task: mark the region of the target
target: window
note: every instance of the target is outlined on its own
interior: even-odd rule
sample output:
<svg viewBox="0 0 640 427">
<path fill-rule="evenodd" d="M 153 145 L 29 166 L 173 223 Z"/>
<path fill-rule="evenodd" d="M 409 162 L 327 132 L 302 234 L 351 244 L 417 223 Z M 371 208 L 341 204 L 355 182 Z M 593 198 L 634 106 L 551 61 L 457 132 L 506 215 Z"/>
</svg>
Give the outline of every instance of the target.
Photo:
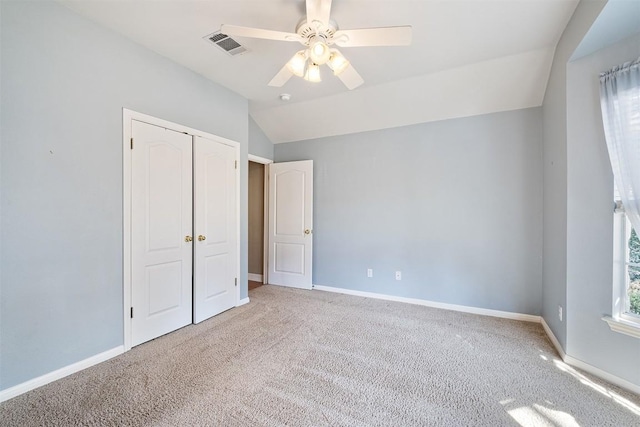
<svg viewBox="0 0 640 427">
<path fill-rule="evenodd" d="M 640 144 L 640 57 L 600 74 L 600 96 L 604 133 L 615 182 L 617 186 L 615 199 L 622 202 L 616 202 L 614 238 L 614 286 L 612 316 L 605 318 L 612 330 L 640 338 L 640 241 L 636 232 L 640 232 L 640 154 Z"/>
<path fill-rule="evenodd" d="M 632 316 L 636 319 L 640 320 L 640 240 L 636 232 L 632 227 L 627 217 L 626 220 L 626 229 L 629 230 L 629 236 L 626 247 L 627 254 L 626 259 L 627 271 L 625 283 L 626 289 L 626 299 L 623 314 Z"/>
<path fill-rule="evenodd" d="M 620 202 L 617 202 L 616 215 L 621 217 L 616 220 L 620 222 L 618 249 L 620 254 L 619 263 L 616 267 L 621 270 L 617 285 L 619 288 L 620 307 L 617 314 L 620 316 L 632 316 L 629 320 L 640 322 L 640 238 L 632 226 Z"/>
<path fill-rule="evenodd" d="M 614 284 L 612 317 L 605 318 L 612 330 L 633 336 L 640 337 L 640 237 L 633 228 L 624 210 L 622 202 L 616 201 L 614 216 L 614 271 L 613 278 Z"/>
</svg>

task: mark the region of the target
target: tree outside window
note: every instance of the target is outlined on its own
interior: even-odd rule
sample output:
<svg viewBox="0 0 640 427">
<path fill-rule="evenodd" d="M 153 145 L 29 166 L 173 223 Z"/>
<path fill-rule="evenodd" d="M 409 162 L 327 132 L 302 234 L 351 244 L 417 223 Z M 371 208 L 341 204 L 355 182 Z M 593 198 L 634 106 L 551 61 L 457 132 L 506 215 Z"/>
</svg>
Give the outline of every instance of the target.
<svg viewBox="0 0 640 427">
<path fill-rule="evenodd" d="M 633 230 L 632 228 L 628 242 L 628 248 L 629 252 L 628 259 L 628 269 L 629 283 L 627 288 L 629 305 L 629 312 L 636 315 L 640 315 L 640 240 L 634 228 Z"/>
</svg>

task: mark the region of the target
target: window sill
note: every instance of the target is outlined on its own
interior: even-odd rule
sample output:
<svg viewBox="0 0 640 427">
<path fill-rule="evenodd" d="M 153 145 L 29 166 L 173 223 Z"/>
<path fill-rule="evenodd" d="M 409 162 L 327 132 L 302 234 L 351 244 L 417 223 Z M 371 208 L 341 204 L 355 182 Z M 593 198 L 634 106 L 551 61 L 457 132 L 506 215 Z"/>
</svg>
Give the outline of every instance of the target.
<svg viewBox="0 0 640 427">
<path fill-rule="evenodd" d="M 622 319 L 616 319 L 606 316 L 602 318 L 609 326 L 612 331 L 624 334 L 633 337 L 640 338 L 640 323 L 626 320 Z"/>
</svg>

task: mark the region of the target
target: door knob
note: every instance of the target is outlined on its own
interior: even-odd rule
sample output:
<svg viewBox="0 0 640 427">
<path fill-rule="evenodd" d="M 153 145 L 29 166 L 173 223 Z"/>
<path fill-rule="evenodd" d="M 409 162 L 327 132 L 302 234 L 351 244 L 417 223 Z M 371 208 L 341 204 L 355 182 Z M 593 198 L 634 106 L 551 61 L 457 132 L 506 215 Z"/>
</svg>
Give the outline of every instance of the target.
<svg viewBox="0 0 640 427">
<path fill-rule="evenodd" d="M 198 237 L 198 241 L 202 241 L 206 240 L 206 236 L 200 235 Z"/>
<path fill-rule="evenodd" d="M 190 242 L 192 241 L 192 237 L 187 235 L 186 237 L 185 235 L 185 242 Z"/>
<path fill-rule="evenodd" d="M 304 235 L 305 234 L 307 235 L 311 233 L 311 230 L 307 229 L 305 229 L 304 231 Z"/>
</svg>

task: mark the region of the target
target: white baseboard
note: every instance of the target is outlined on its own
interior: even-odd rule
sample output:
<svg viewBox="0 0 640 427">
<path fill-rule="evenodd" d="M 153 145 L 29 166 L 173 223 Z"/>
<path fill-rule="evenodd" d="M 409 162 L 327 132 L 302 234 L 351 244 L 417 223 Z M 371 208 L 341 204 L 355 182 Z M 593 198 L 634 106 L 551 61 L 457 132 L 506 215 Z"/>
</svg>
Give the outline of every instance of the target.
<svg viewBox="0 0 640 427">
<path fill-rule="evenodd" d="M 332 287 L 317 285 L 313 285 L 313 289 L 330 292 L 340 293 L 350 295 L 400 302 L 436 308 L 469 313 L 503 318 L 538 323 L 540 323 L 542 317 L 535 315 L 523 314 L 496 310 L 451 304 L 419 299 L 395 296 L 383 294 Z"/>
<path fill-rule="evenodd" d="M 124 353 L 124 346 L 121 345 L 110 350 L 103 352 L 67 366 L 14 386 L 0 391 L 0 403 L 37 388 L 72 374 L 100 363 Z"/>
<path fill-rule="evenodd" d="M 640 394 L 640 386 L 635 384 L 566 354 L 564 350 L 546 322 L 543 317 L 539 316 L 487 309 L 458 305 L 436 302 L 425 300 L 388 295 L 319 285 L 313 285 L 313 289 L 317 290 L 371 298 L 400 302 L 424 306 L 468 313 L 498 317 L 510 319 L 541 323 L 547 335 L 558 352 L 561 358 L 566 364 L 582 370 L 629 391 Z"/>
<path fill-rule="evenodd" d="M 248 273 L 248 280 L 262 283 L 263 281 L 263 275 L 261 274 Z"/>
<path fill-rule="evenodd" d="M 42 386 L 105 361 L 124 353 L 126 348 L 122 345 L 67 366 L 56 370 L 14 386 L 0 391 L 0 403 Z M 248 304 L 250 301 L 248 297 L 240 300 L 237 306 Z"/>
<path fill-rule="evenodd" d="M 622 388 L 637 394 L 640 394 L 640 386 L 637 385 L 619 377 L 587 363 L 566 354 L 563 359 L 566 364 L 575 367 L 607 381 Z"/>
<path fill-rule="evenodd" d="M 541 318 L 541 322 L 544 329 L 548 337 L 561 357 L 562 360 L 564 361 L 567 356 L 566 355 L 563 348 L 562 347 L 552 331 L 542 316 Z"/>
<path fill-rule="evenodd" d="M 640 386 L 630 382 L 594 366 L 582 361 L 567 354 L 562 347 L 552 331 L 544 319 L 545 318 L 541 318 L 542 325 L 547 335 L 553 344 L 563 361 L 568 365 L 582 370 L 607 381 L 622 388 L 638 394 L 640 394 Z"/>
</svg>

